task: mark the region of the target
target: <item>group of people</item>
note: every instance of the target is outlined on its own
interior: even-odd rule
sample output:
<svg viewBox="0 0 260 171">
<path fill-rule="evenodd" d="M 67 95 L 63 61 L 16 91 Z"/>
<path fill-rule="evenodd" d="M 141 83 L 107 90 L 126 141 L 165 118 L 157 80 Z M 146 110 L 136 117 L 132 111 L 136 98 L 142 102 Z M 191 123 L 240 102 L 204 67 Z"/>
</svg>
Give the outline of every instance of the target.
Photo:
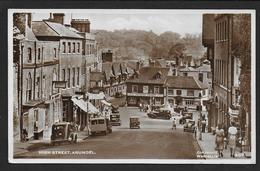
<svg viewBox="0 0 260 171">
<path fill-rule="evenodd" d="M 140 111 L 142 111 L 146 112 L 150 110 L 151 110 L 151 106 L 148 104 L 140 103 L 139 106 Z"/>
<path fill-rule="evenodd" d="M 228 134 L 226 139 L 226 137 L 224 129 L 222 125 L 223 124 L 219 124 L 216 130 L 216 137 L 215 139 L 216 149 L 220 158 L 223 157 L 223 151 L 226 145 L 228 145 L 230 149 L 230 156 L 234 158 L 235 156 L 236 141 L 237 137 L 237 132 L 238 132 L 236 127 L 235 126 L 234 122 L 231 122 L 231 126 L 228 129 Z"/>
</svg>

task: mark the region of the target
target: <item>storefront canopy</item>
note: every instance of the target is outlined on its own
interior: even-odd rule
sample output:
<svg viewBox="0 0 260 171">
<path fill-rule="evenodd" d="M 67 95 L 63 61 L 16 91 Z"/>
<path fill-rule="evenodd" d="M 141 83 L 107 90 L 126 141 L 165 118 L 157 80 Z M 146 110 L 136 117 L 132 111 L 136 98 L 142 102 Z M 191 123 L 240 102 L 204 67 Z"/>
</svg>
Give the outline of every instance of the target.
<svg viewBox="0 0 260 171">
<path fill-rule="evenodd" d="M 110 106 L 113 105 L 105 100 L 101 100 L 101 103 L 107 106 Z"/>
<path fill-rule="evenodd" d="M 100 94 L 89 93 L 85 94 L 87 95 L 89 100 L 101 100 L 105 99 L 105 94 L 102 92 L 98 93 Z"/>
<path fill-rule="evenodd" d="M 98 113 L 99 111 L 96 107 L 89 102 L 86 102 L 82 99 L 73 98 L 70 100 L 72 100 L 75 105 L 76 105 L 84 111 L 88 113 Z"/>
</svg>

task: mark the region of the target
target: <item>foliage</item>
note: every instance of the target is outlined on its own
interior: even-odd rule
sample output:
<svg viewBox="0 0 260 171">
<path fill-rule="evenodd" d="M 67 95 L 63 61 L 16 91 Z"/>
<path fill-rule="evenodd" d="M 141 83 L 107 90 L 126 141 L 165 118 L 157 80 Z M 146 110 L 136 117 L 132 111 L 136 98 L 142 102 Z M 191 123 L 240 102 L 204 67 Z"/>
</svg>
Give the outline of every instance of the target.
<svg viewBox="0 0 260 171">
<path fill-rule="evenodd" d="M 235 17 L 238 19 L 239 31 L 240 36 L 238 36 L 237 42 L 238 46 L 236 54 L 240 57 L 241 63 L 240 85 L 241 101 L 241 106 L 246 110 L 244 111 L 250 112 L 251 108 L 251 19 L 250 15 L 246 14 L 240 14 Z"/>
<path fill-rule="evenodd" d="M 194 57 L 198 57 L 203 55 L 204 51 L 205 51 L 201 43 L 201 34 L 196 35 L 191 34 L 187 34 L 183 37 L 179 34 L 171 31 L 167 31 L 159 35 L 156 34 L 151 31 L 137 30 L 117 30 L 113 31 L 99 30 L 92 31 L 96 34 L 96 39 L 101 49 L 104 48 L 108 48 L 113 49 L 114 55 L 117 59 L 138 59 L 139 57 L 144 58 L 152 57 L 153 58 L 162 57 L 166 57 L 179 56 L 185 54 L 187 49 L 190 50 L 188 53 L 195 53 Z"/>
</svg>

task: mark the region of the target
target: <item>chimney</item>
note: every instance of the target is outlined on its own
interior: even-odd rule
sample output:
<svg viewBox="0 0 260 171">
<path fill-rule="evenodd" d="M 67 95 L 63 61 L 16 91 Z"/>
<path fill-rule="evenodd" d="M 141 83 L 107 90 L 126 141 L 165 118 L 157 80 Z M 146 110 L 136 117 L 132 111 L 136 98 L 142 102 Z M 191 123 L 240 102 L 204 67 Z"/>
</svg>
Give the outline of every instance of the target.
<svg viewBox="0 0 260 171">
<path fill-rule="evenodd" d="M 71 27 L 72 27 L 79 31 L 79 32 L 86 33 L 90 33 L 90 21 L 87 19 L 72 19 L 71 22 Z"/>
<path fill-rule="evenodd" d="M 32 14 L 30 13 L 14 13 L 13 16 L 13 22 L 16 27 L 20 30 L 20 33 L 25 35 L 26 33 L 26 28 L 31 28 L 32 24 Z"/>
<path fill-rule="evenodd" d="M 64 18 L 65 14 L 63 13 L 52 13 L 54 14 L 50 13 L 50 21 L 51 21 L 62 24 L 63 26 L 64 24 Z"/>
</svg>

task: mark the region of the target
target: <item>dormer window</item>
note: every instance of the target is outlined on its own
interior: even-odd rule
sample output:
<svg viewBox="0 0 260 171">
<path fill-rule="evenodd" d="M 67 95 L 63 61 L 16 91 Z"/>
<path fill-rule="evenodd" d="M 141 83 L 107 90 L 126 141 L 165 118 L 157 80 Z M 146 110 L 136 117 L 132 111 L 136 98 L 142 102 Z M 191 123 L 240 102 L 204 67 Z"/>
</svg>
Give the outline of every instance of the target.
<svg viewBox="0 0 260 171">
<path fill-rule="evenodd" d="M 162 74 L 161 71 L 158 71 L 154 77 L 156 79 L 161 79 Z"/>
</svg>

